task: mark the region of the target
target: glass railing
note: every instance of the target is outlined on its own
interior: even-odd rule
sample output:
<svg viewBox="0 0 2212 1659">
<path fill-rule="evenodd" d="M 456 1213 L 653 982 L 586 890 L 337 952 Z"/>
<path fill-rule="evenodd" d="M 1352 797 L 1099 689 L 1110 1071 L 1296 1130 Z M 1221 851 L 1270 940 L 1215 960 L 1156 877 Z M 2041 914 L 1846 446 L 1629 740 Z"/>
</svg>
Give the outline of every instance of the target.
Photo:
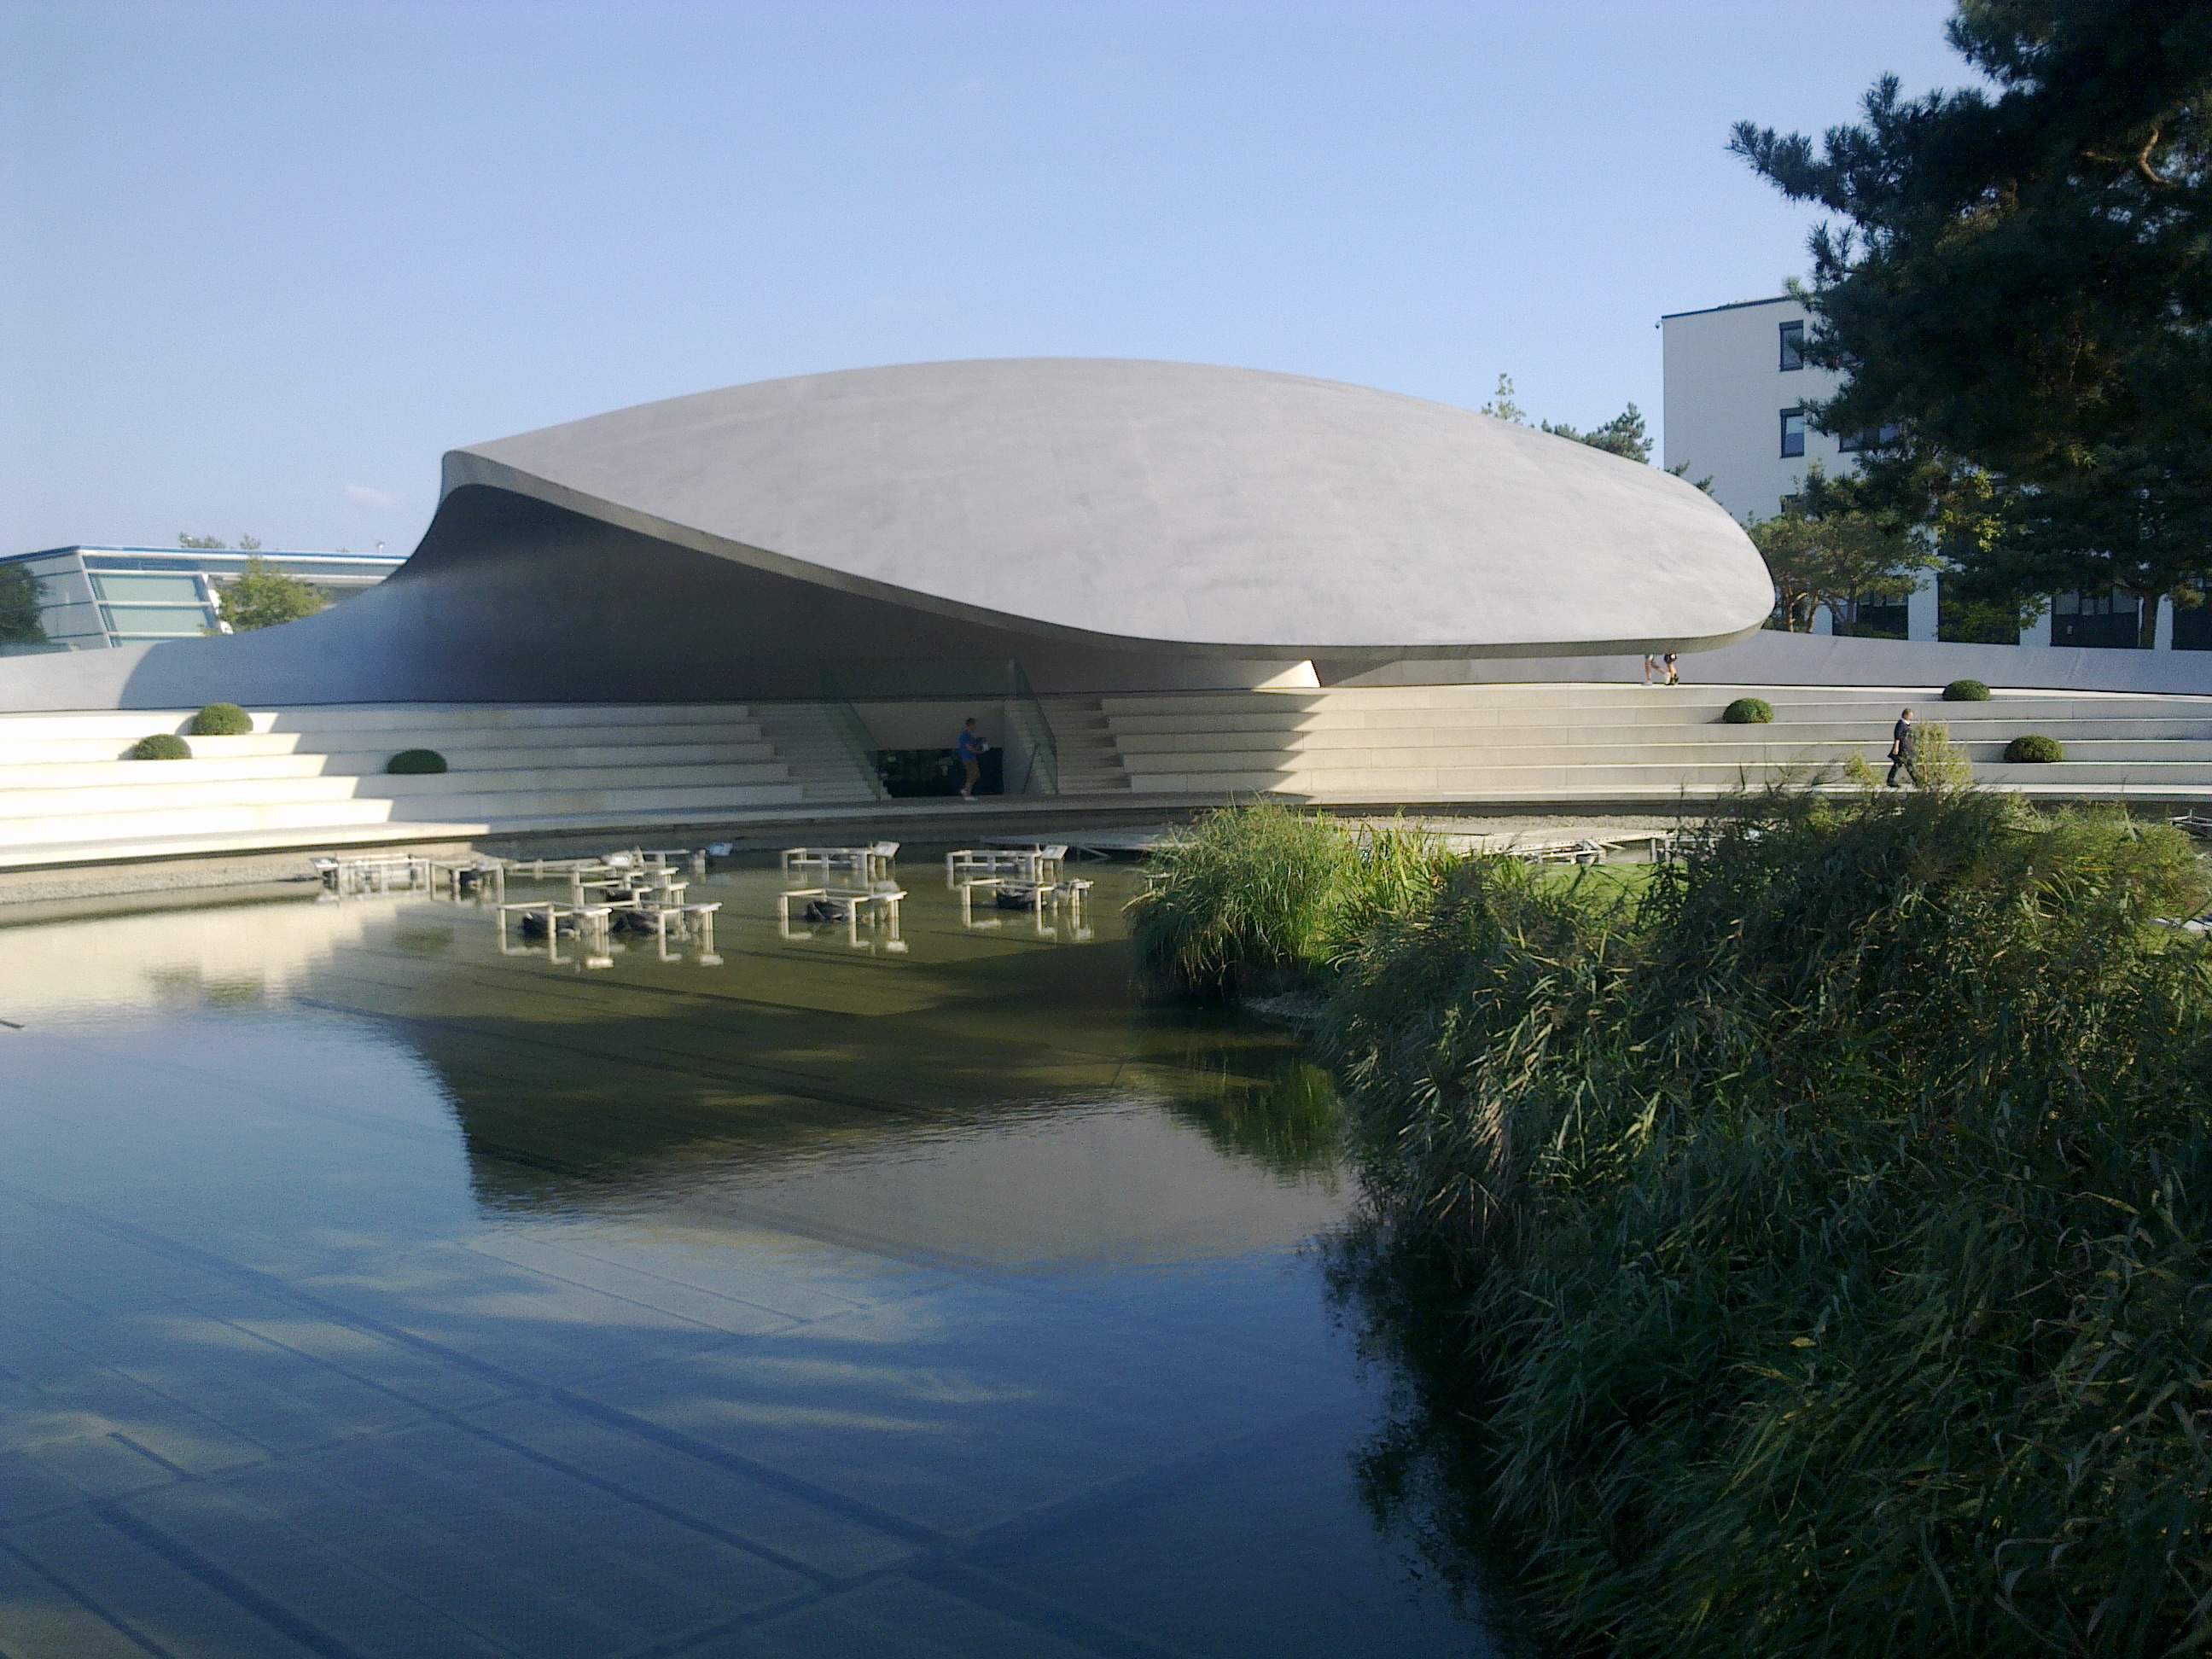
<svg viewBox="0 0 2212 1659">
<path fill-rule="evenodd" d="M 822 676 L 822 705 L 832 731 L 875 799 L 883 799 L 887 794 L 879 773 L 873 738 L 848 698 L 843 696 L 831 673 L 825 668 Z"/>
<path fill-rule="evenodd" d="M 870 753 L 870 773 L 873 776 L 872 744 L 854 705 L 869 702 L 996 703 L 1002 706 L 1006 767 L 1002 787 L 1007 793 L 1059 793 L 1057 744 L 1044 711 L 1017 659 L 888 659 L 825 663 L 822 673 L 823 699 L 850 723 Z"/>
<path fill-rule="evenodd" d="M 1028 753 L 1027 774 L 1018 789 L 1009 784 L 1010 793 L 1054 794 L 1060 793 L 1057 746 L 1041 702 L 1036 697 L 1017 659 L 1007 660 L 1008 689 L 1006 702 L 1006 717 L 1009 736 L 1018 735 Z"/>
</svg>

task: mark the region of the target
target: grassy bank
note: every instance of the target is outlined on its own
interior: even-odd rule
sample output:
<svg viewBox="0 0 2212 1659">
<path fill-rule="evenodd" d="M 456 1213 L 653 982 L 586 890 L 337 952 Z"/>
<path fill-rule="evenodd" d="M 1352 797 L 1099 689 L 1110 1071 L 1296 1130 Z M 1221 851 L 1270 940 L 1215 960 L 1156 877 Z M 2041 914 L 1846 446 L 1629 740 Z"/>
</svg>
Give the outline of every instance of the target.
<svg viewBox="0 0 2212 1659">
<path fill-rule="evenodd" d="M 1306 921 L 1250 933 L 1327 994 L 1322 1042 L 1366 1131 L 1374 1258 L 1441 1263 L 1452 1366 L 1480 1409 L 1484 1504 L 1523 1541 L 1538 1613 L 1570 1645 L 1644 1654 L 2169 1652 L 2203 1642 L 2212 1584 L 2204 1532 L 2212 1466 L 2212 969 L 2201 940 L 2152 923 L 2197 910 L 2209 895 L 2187 842 L 2116 817 L 2042 816 L 2005 799 L 1968 793 L 1752 803 L 1695 855 L 1635 890 L 1547 879 L 1513 861 L 1424 857 L 1372 882 L 1356 851 L 1308 855 L 1341 883 L 1267 912 Z M 1208 938 L 1207 983 L 1234 982 L 1243 924 L 1209 930 L 1186 888 L 1167 939 Z M 1241 831 L 1208 826 L 1222 860 Z M 1210 890 L 1238 889 L 1224 860 Z"/>
</svg>

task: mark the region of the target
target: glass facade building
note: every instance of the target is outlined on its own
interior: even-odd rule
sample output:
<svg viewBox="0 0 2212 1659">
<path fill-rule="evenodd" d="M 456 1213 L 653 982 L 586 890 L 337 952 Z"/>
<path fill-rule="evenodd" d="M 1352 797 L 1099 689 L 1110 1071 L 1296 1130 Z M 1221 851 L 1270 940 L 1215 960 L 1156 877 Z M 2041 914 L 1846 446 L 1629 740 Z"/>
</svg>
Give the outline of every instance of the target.
<svg viewBox="0 0 2212 1659">
<path fill-rule="evenodd" d="M 35 583 L 43 641 L 0 641 L 0 652 L 101 649 L 223 631 L 215 595 L 221 586 L 243 574 L 249 558 L 258 557 L 276 570 L 306 580 L 336 602 L 376 585 L 400 567 L 404 556 L 380 553 L 257 551 L 71 546 L 0 558 L 0 568 L 21 568 Z"/>
</svg>

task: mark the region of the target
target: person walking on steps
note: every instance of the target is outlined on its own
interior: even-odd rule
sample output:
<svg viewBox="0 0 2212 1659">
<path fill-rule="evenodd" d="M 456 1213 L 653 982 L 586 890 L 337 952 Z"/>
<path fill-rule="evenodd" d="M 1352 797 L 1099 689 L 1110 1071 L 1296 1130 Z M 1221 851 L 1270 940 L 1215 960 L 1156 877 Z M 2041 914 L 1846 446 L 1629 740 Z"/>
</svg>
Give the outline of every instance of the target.
<svg viewBox="0 0 2212 1659">
<path fill-rule="evenodd" d="M 1669 687 L 1681 684 L 1678 666 L 1678 654 L 1671 650 L 1664 653 L 1663 662 L 1666 676 L 1665 684 Z"/>
<path fill-rule="evenodd" d="M 1893 729 L 1893 739 L 1888 756 L 1890 766 L 1884 787 L 1897 787 L 1899 771 L 1903 770 L 1910 777 L 1915 743 L 1912 710 L 1907 708 L 1903 709 Z"/>
<path fill-rule="evenodd" d="M 961 799 L 972 801 L 975 799 L 975 792 L 980 781 L 981 757 L 988 751 L 988 744 L 981 736 L 976 720 L 970 716 L 965 721 L 959 735 L 957 747 L 958 757 L 963 769 L 964 781 L 959 793 Z"/>
</svg>

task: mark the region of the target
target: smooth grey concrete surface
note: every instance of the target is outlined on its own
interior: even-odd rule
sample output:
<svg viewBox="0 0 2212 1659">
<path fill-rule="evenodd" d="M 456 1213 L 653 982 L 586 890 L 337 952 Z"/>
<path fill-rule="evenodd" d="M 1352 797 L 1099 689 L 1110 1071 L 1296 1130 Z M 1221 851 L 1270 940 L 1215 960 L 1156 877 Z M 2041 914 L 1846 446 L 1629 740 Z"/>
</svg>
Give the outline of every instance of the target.
<svg viewBox="0 0 2212 1659">
<path fill-rule="evenodd" d="M 1249 369 L 1115 360 L 1030 359 L 908 365 L 762 382 L 641 406 L 455 452 L 447 458 L 446 488 L 487 483 L 665 537 L 693 532 L 724 556 L 825 585 L 978 620 L 1085 637 L 1312 655 L 1314 651 L 1717 642 L 1760 623 L 1772 604 L 1764 563 L 1727 512 L 1684 481 L 1579 444 L 1473 412 L 1376 390 Z"/>
<path fill-rule="evenodd" d="M 1400 659 L 1711 646 L 1757 626 L 1771 603 L 1765 568 L 1734 520 L 1682 481 L 1577 444 L 1465 411 L 1383 392 L 1244 369 L 1043 359 L 853 371 L 699 394 L 453 453 L 439 513 L 410 562 L 386 584 L 331 613 L 261 633 L 106 652 L 0 659 L 0 710 L 438 701 L 714 701 L 819 697 L 825 666 L 913 661 L 918 684 L 945 663 L 1019 665 L 1044 695 L 1252 687 L 1322 652 L 1358 671 Z"/>
</svg>

